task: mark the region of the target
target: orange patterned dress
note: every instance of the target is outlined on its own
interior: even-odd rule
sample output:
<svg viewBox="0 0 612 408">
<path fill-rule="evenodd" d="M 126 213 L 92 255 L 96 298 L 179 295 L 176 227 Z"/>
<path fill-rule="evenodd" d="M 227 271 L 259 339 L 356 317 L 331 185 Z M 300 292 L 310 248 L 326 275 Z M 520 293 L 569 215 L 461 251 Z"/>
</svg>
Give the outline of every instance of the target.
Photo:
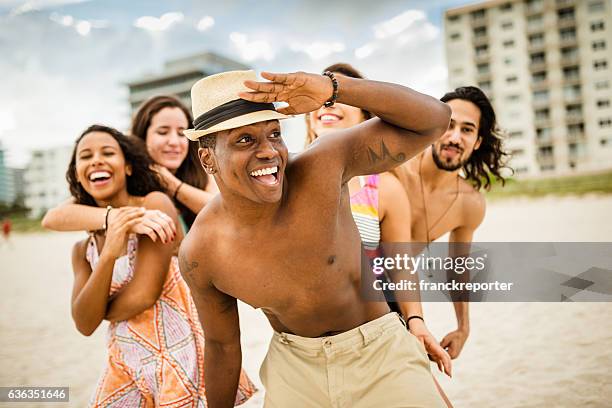
<svg viewBox="0 0 612 408">
<path fill-rule="evenodd" d="M 105 370 L 90 401 L 91 407 L 122 407 L 127 408 L 170 407 L 206 407 L 204 380 L 204 336 L 190 292 L 179 271 L 177 258 L 173 256 L 160 298 L 152 307 L 130 319 L 110 324 L 107 341 L 108 358 Z M 133 234 L 128 241 L 127 255 L 117 259 L 114 266 L 110 294 L 115 294 L 129 282 L 133 276 L 138 240 Z M 257 391 L 243 370 L 240 377 L 240 382 L 235 404 L 240 405 Z M 92 236 L 87 247 L 86 257 L 93 270 L 98 261 L 99 255 L 95 240 Z"/>
</svg>

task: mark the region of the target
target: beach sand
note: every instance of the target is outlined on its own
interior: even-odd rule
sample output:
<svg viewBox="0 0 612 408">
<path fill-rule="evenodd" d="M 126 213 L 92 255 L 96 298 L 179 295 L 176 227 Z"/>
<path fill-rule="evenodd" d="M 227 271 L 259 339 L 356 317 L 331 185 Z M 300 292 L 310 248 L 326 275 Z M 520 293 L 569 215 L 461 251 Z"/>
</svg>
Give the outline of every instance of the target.
<svg viewBox="0 0 612 408">
<path fill-rule="evenodd" d="M 452 379 L 435 374 L 456 407 L 612 407 L 612 303 L 484 303 L 471 305 L 471 334 L 461 356 L 454 362 Z M 85 407 L 105 362 L 105 325 L 88 338 L 77 333 L 70 316 L 69 300 L 72 284 L 70 261 L 71 246 L 77 240 L 84 237 L 84 233 L 39 233 L 13 235 L 12 246 L 0 245 L 0 263 L 2 274 L 0 291 L 0 386 L 70 386 L 70 403 L 5 403 L 0 406 L 31 407 Z M 486 219 L 474 238 L 478 241 L 612 241 L 612 196 L 589 196 L 580 198 L 515 199 L 488 203 Z M 240 304 L 244 367 L 259 386 L 258 368 L 264 357 L 271 332 L 262 313 Z M 436 337 L 440 338 L 455 327 L 452 304 L 424 304 L 426 321 Z M 261 407 L 264 393 L 260 392 L 243 407 Z"/>
</svg>

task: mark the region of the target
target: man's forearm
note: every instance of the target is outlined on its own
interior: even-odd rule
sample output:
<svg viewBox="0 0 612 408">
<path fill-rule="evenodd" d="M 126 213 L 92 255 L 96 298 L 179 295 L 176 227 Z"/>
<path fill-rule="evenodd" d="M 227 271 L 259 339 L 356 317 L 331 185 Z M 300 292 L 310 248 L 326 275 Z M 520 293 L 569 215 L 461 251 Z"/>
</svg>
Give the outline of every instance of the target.
<svg viewBox="0 0 612 408">
<path fill-rule="evenodd" d="M 222 344 L 212 341 L 206 340 L 205 345 L 205 381 L 207 404 L 208 408 L 218 408 L 233 407 L 235 402 L 239 381 L 241 366 L 241 350 L 240 343 L 228 344 Z"/>
<path fill-rule="evenodd" d="M 418 92 L 403 86 L 390 83 L 358 79 L 338 75 L 338 102 L 358 107 L 371 112 L 385 121 L 399 127 L 418 133 L 426 135 L 433 133 L 440 133 L 447 128 L 450 116 L 450 110 L 447 105 L 430 96 Z"/>
</svg>

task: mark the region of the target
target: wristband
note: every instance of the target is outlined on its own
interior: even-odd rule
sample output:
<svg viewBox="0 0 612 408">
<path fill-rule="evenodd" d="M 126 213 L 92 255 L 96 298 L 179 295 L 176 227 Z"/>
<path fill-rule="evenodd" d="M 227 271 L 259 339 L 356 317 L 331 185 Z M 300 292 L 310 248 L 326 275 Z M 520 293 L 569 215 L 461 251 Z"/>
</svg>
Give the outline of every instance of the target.
<svg viewBox="0 0 612 408">
<path fill-rule="evenodd" d="M 176 201 L 178 193 L 180 189 L 184 183 L 182 180 L 181 182 L 176 189 L 172 197 L 174 201 L 175 199 Z"/>
<path fill-rule="evenodd" d="M 102 228 L 106 233 L 106 231 L 108 227 L 108 219 L 110 211 L 114 208 L 113 207 L 109 205 L 106 207 L 106 211 L 104 223 Z"/>
<path fill-rule="evenodd" d="M 419 319 L 424 322 L 424 321 L 423 317 L 416 315 L 415 315 L 408 317 L 406 320 L 406 326 L 409 330 L 409 323 L 411 319 Z"/>
<path fill-rule="evenodd" d="M 322 75 L 327 76 L 331 79 L 333 88 L 333 92 L 331 98 L 324 103 L 324 107 L 329 107 L 333 106 L 337 99 L 338 95 L 338 82 L 333 73 L 329 71 L 325 71 Z"/>
</svg>

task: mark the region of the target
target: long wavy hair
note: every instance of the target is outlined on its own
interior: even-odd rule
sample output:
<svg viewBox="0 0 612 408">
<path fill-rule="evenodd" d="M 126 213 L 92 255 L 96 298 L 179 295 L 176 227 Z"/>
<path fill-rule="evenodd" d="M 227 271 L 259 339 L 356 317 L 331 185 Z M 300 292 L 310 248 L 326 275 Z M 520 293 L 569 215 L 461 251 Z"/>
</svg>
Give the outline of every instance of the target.
<svg viewBox="0 0 612 408">
<path fill-rule="evenodd" d="M 364 76 L 356 69 L 348 63 L 336 63 L 329 66 L 323 70 L 323 72 L 328 71 L 334 73 L 338 73 L 353 78 L 364 79 Z M 306 114 L 305 116 L 307 132 L 306 137 L 305 143 L 305 147 L 308 147 L 317 137 L 317 136 L 312 128 L 310 123 L 309 114 Z M 372 118 L 373 116 L 371 112 L 361 109 L 365 120 Z"/>
<path fill-rule="evenodd" d="M 506 159 L 508 155 L 503 149 L 502 134 L 496 123 L 496 116 L 493 108 L 488 98 L 479 88 L 471 86 L 460 87 L 451 92 L 446 93 L 440 100 L 446 102 L 456 99 L 465 100 L 471 102 L 478 107 L 481 113 L 480 119 L 478 136 L 481 141 L 479 148 L 473 151 L 468 161 L 463 167 L 466 179 L 473 184 L 476 189 L 479 190 L 484 187 L 486 191 L 490 189 L 492 183 L 491 174 L 504 185 L 506 180 L 501 174 L 501 168 L 509 168 L 506 164 Z"/>
<path fill-rule="evenodd" d="M 149 168 L 153 163 L 141 142 L 125 135 L 113 128 L 107 126 L 95 124 L 89 127 L 76 139 L 68 168 L 66 174 L 66 179 L 68 183 L 71 195 L 75 198 L 76 203 L 92 206 L 98 206 L 95 200 L 83 187 L 77 178 L 76 169 L 76 159 L 77 147 L 80 141 L 88 134 L 94 132 L 105 132 L 116 140 L 119 146 L 127 164 L 131 165 L 132 174 L 126 177 L 126 186 L 128 194 L 135 196 L 144 196 L 153 191 L 163 191 L 162 185 L 158 175 Z"/>
<path fill-rule="evenodd" d="M 193 121 L 192 116 L 188 108 L 175 97 L 166 95 L 155 96 L 145 101 L 138 109 L 133 118 L 130 135 L 140 139 L 146 143 L 147 132 L 151 124 L 152 118 L 160 111 L 165 108 L 179 108 L 184 114 L 188 122 L 188 126 L 191 126 Z M 175 176 L 182 181 L 195 187 L 204 190 L 208 183 L 208 176 L 203 170 L 200 163 L 198 153 L 198 142 L 189 140 L 187 156 L 176 171 Z M 191 226 L 197 215 L 177 200 L 175 200 L 175 204 L 187 225 Z"/>
</svg>

